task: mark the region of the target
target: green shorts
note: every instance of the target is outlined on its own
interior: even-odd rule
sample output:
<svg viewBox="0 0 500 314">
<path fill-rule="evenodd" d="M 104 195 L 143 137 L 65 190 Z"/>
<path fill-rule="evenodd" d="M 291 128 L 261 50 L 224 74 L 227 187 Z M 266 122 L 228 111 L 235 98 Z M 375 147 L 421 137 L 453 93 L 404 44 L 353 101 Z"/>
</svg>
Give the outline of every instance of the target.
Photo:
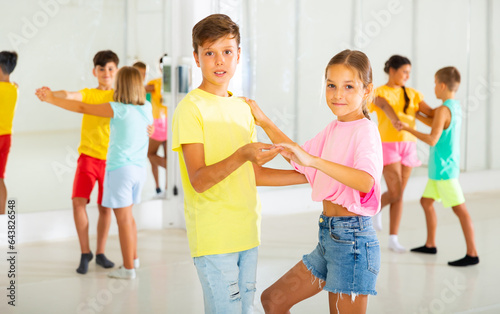
<svg viewBox="0 0 500 314">
<path fill-rule="evenodd" d="M 458 179 L 454 179 L 442 180 L 435 180 L 429 179 L 426 186 L 422 197 L 426 198 L 430 198 L 438 201 L 442 201 L 444 207 L 451 207 L 459 205 L 464 203 L 465 199 L 460 185 Z"/>
</svg>

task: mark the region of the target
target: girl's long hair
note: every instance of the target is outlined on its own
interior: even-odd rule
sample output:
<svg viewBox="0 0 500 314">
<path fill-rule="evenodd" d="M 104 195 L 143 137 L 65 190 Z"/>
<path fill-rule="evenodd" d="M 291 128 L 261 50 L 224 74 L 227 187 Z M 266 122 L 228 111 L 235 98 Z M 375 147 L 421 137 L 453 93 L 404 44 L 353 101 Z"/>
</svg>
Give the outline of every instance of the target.
<svg viewBox="0 0 500 314">
<path fill-rule="evenodd" d="M 407 64 L 411 65 L 411 63 L 409 59 L 403 56 L 397 55 L 393 55 L 385 62 L 384 71 L 385 73 L 389 74 L 390 67 L 396 70 L 397 70 L 402 66 Z M 407 92 L 405 86 L 402 86 L 402 87 L 404 94 L 405 103 L 403 111 L 406 115 L 407 108 L 409 107 L 410 100 L 407 94 Z"/>
<path fill-rule="evenodd" d="M 128 66 L 123 66 L 117 73 L 115 83 L 115 89 L 113 99 L 118 102 L 126 104 L 140 105 L 144 105 L 146 98 L 146 93 L 140 72 L 136 68 Z"/>
</svg>

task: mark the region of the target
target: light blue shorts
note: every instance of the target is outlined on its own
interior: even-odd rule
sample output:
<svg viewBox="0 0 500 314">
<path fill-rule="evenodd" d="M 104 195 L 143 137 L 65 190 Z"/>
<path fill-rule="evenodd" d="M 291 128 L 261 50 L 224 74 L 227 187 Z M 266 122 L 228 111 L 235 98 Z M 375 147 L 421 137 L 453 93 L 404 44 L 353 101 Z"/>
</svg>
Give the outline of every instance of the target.
<svg viewBox="0 0 500 314">
<path fill-rule="evenodd" d="M 258 247 L 240 252 L 194 257 L 194 261 L 203 290 L 205 314 L 227 313 L 236 314 L 252 314 L 254 297 L 256 289 L 256 275 L 258 251 Z"/>
<path fill-rule="evenodd" d="M 303 262 L 307 268 L 313 275 L 326 283 L 323 289 L 329 292 L 351 295 L 376 295 L 375 286 L 380 267 L 380 245 L 372 225 L 372 217 L 356 216 L 330 217 L 321 215 L 319 219 L 319 243 L 314 251 L 303 257 Z"/>
<path fill-rule="evenodd" d="M 112 208 L 122 208 L 141 202 L 141 193 L 146 177 L 146 168 L 134 165 L 127 165 L 129 166 L 124 166 L 111 171 L 106 171 L 104 181 L 104 189 L 102 202 L 102 206 Z"/>
</svg>

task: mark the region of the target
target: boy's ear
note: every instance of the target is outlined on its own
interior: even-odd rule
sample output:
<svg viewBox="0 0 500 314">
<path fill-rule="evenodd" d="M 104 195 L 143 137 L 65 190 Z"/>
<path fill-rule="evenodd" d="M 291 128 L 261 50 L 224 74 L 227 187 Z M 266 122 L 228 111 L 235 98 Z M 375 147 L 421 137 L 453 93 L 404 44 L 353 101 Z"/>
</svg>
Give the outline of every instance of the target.
<svg viewBox="0 0 500 314">
<path fill-rule="evenodd" d="M 193 55 L 196 63 L 199 68 L 200 66 L 199 59 L 198 55 L 196 51 L 193 51 Z"/>
<path fill-rule="evenodd" d="M 440 85 L 441 83 L 441 88 L 443 91 L 448 89 L 447 85 L 445 83 L 441 82 Z"/>
<path fill-rule="evenodd" d="M 237 56 L 237 64 L 239 64 L 240 59 L 241 49 L 242 48 L 238 47 Z"/>
<path fill-rule="evenodd" d="M 97 77 L 96 72 L 96 68 L 94 67 L 92 71 L 93 76 L 96 77 Z"/>
</svg>

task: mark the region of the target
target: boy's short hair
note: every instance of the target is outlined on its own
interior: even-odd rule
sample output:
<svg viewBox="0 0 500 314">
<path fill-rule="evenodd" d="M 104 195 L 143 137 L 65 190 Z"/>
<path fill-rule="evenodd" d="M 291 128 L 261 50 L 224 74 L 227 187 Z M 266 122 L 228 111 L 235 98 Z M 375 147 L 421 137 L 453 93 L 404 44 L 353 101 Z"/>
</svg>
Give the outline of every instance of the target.
<svg viewBox="0 0 500 314">
<path fill-rule="evenodd" d="M 17 63 L 18 56 L 16 52 L 12 51 L 1 51 L 0 54 L 0 67 L 3 73 L 10 75 L 16 67 Z"/>
<path fill-rule="evenodd" d="M 436 79 L 440 82 L 445 84 L 448 90 L 455 92 L 457 91 L 460 84 L 461 78 L 460 73 L 457 68 L 456 68 L 452 66 L 448 66 L 450 67 L 445 67 L 437 71 L 435 75 Z"/>
<path fill-rule="evenodd" d="M 143 70 L 147 69 L 147 65 L 143 62 L 142 61 L 138 61 L 134 63 L 133 66 L 134 67 L 142 69 L 145 69 Z"/>
<path fill-rule="evenodd" d="M 240 37 L 239 26 L 234 22 L 233 22 L 229 16 L 222 14 L 213 14 L 198 22 L 193 28 L 192 33 L 192 37 L 194 52 L 198 54 L 198 47 L 206 43 L 212 43 L 223 37 L 230 36 L 236 40 L 238 48 L 240 44 Z"/>
<path fill-rule="evenodd" d="M 103 67 L 108 63 L 113 61 L 118 68 L 119 63 L 119 59 L 117 55 L 113 51 L 109 50 L 102 50 L 104 51 L 100 51 L 94 56 L 93 63 L 94 63 L 94 67 L 99 66 Z"/>
</svg>

